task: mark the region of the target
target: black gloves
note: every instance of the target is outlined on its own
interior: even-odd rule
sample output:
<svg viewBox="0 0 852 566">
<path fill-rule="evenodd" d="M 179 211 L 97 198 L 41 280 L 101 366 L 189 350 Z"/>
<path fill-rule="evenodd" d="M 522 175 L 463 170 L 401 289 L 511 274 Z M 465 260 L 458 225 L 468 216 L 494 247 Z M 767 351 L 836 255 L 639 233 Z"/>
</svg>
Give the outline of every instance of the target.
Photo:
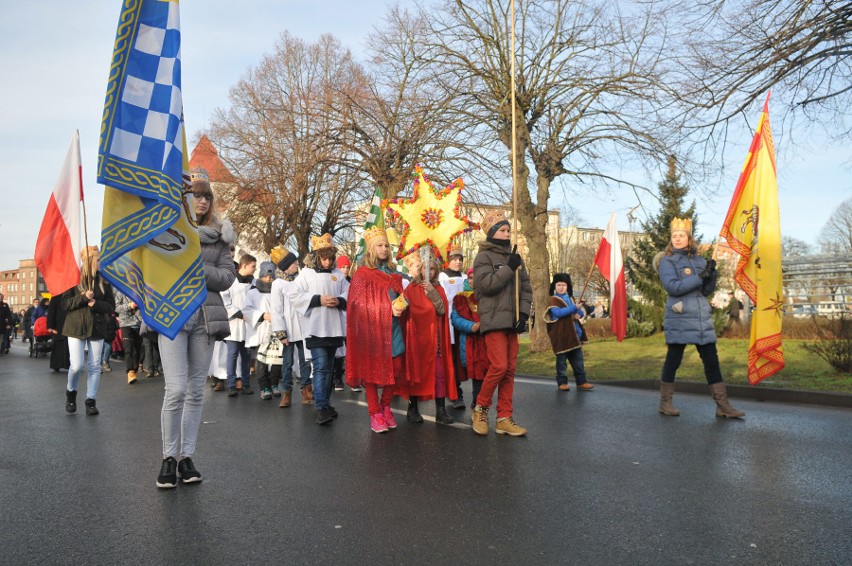
<svg viewBox="0 0 852 566">
<path fill-rule="evenodd" d="M 710 278 L 716 268 L 716 261 L 711 259 L 707 260 L 705 269 L 699 274 L 699 277 L 704 280 Z"/>
<path fill-rule="evenodd" d="M 516 331 L 519 335 L 527 330 L 527 323 L 529 316 L 524 313 L 520 313 L 519 318 L 514 327 L 515 333 Z"/>
<path fill-rule="evenodd" d="M 521 256 L 516 253 L 511 253 L 508 258 L 507 263 L 508 267 L 513 271 L 515 271 L 520 267 L 522 263 Z"/>
</svg>

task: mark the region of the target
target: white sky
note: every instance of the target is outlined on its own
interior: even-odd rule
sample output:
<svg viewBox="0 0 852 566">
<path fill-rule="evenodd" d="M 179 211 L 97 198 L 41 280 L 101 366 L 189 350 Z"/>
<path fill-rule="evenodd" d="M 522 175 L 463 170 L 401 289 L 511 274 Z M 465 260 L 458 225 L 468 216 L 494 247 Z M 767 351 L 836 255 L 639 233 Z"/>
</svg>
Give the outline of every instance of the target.
<svg viewBox="0 0 852 566">
<path fill-rule="evenodd" d="M 95 183 L 98 138 L 109 65 L 121 1 L 96 0 L 43 0 L 35 2 L 6 2 L 0 28 L 0 69 L 3 79 L 0 104 L 0 269 L 15 269 L 20 259 L 31 258 L 43 213 L 75 129 L 80 130 L 90 244 L 99 243 L 103 189 Z M 188 140 L 205 128 L 214 108 L 227 106 L 228 89 L 269 51 L 284 29 L 309 41 L 330 32 L 356 53 L 363 52 L 363 42 L 374 26 L 381 23 L 388 3 L 384 0 L 254 0 L 244 3 L 220 0 L 187 0 L 181 2 L 183 91 Z M 839 202 L 852 195 L 849 148 L 815 147 L 808 150 L 784 151 L 778 159 L 782 232 L 814 244 L 820 229 Z M 605 227 L 611 210 L 619 212 L 619 229 L 628 229 L 625 212 L 638 202 L 631 191 L 615 187 L 611 191 L 569 190 L 567 197 L 589 226 Z M 700 231 L 711 237 L 721 226 L 750 138 L 750 132 L 740 141 L 743 149 L 736 162 L 726 165 L 718 198 L 699 201 Z M 660 179 L 637 175 L 632 180 L 654 188 Z M 565 197 L 557 189 L 551 205 L 558 208 Z M 651 198 L 641 197 L 648 213 L 655 212 Z M 749 121 L 755 125 L 760 109 L 758 105 Z"/>
</svg>

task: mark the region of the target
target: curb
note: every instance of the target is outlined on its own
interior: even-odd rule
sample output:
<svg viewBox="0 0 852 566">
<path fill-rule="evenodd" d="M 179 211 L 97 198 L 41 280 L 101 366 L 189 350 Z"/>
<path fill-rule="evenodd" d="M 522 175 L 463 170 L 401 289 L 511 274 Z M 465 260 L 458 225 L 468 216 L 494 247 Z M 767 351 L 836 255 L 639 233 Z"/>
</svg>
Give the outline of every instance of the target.
<svg viewBox="0 0 852 566">
<path fill-rule="evenodd" d="M 726 388 L 730 397 L 762 401 L 817 405 L 842 408 L 852 408 L 852 394 L 811 391 L 791 389 L 785 389 L 726 384 Z M 596 385 L 611 385 L 636 389 L 659 390 L 659 380 L 651 379 L 641 380 L 608 380 L 595 382 Z M 676 392 L 683 393 L 709 394 L 708 386 L 704 383 L 685 381 L 677 381 Z M 519 377 L 546 379 L 552 380 L 553 378 L 543 376 L 518 374 Z"/>
</svg>

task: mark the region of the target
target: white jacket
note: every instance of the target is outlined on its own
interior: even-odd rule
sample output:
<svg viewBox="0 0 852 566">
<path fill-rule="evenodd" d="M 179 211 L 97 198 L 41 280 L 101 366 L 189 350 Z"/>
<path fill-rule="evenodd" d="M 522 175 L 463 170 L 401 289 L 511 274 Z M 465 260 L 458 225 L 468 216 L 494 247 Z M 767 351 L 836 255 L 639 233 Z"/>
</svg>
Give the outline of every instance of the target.
<svg viewBox="0 0 852 566">
<path fill-rule="evenodd" d="M 264 314 L 268 312 L 272 315 L 272 308 L 271 293 L 262 293 L 256 288 L 251 288 L 246 295 L 243 311 L 246 330 L 245 347 L 255 347 L 259 346 L 268 340 L 272 333 L 272 326 L 270 321 L 263 321 Z"/>
<path fill-rule="evenodd" d="M 272 316 L 272 332 L 286 331 L 288 335 L 288 340 L 292 342 L 302 341 L 305 337 L 303 330 L 303 317 L 297 313 L 293 304 L 289 297 L 290 292 L 295 288 L 295 281 L 288 281 L 284 279 L 277 279 L 272 282 L 271 296 Z"/>
</svg>

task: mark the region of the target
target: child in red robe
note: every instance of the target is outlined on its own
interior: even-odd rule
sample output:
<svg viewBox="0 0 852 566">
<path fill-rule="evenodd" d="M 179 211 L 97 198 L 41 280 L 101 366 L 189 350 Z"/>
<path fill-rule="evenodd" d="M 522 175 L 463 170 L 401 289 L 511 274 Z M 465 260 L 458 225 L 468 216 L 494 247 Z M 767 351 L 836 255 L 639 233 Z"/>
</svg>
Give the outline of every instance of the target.
<svg viewBox="0 0 852 566">
<path fill-rule="evenodd" d="M 406 380 L 399 389 L 399 394 L 410 399 L 406 420 L 417 423 L 424 421 L 419 411 L 418 400 L 435 398 L 436 407 L 436 421 L 442 424 L 450 424 L 455 421 L 446 411 L 445 398 L 457 399 L 457 389 L 453 366 L 449 329 L 449 307 L 445 292 L 438 282 L 440 263 L 433 257 L 430 263 L 430 281 L 424 281 L 419 251 L 405 257 L 405 265 L 414 278 L 405 290 L 404 296 L 409 305 L 406 332 Z"/>
<path fill-rule="evenodd" d="M 390 407 L 396 383 L 404 378 L 404 359 L 405 347 L 403 325 L 406 306 L 401 298 L 403 291 L 402 280 L 390 258 L 390 247 L 384 230 L 374 226 L 365 232 L 366 253 L 363 264 L 352 276 L 349 292 L 350 301 L 347 313 L 347 349 L 346 380 L 350 387 L 363 385 L 366 391 L 371 430 L 379 434 L 397 427 Z M 378 391 L 381 386 L 381 398 Z"/>
</svg>

